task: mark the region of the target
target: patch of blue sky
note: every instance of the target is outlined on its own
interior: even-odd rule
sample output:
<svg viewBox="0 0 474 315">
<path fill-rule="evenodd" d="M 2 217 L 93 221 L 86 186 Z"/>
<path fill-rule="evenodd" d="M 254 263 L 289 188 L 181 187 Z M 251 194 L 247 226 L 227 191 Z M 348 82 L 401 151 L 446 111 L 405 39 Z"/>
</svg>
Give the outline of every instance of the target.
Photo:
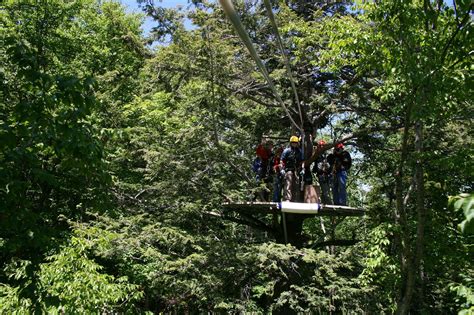
<svg viewBox="0 0 474 315">
<path fill-rule="evenodd" d="M 164 0 L 162 1 L 155 1 L 155 5 L 165 8 L 176 8 L 176 9 L 189 7 L 190 3 L 190 0 Z M 143 13 L 142 9 L 139 6 L 138 2 L 135 0 L 117 0 L 122 4 L 123 4 L 128 12 Z M 153 19 L 149 17 L 145 17 L 142 27 L 145 37 L 149 34 L 151 30 L 156 24 L 156 23 Z M 185 29 L 193 29 L 194 27 L 189 19 L 185 19 L 184 23 Z"/>
</svg>

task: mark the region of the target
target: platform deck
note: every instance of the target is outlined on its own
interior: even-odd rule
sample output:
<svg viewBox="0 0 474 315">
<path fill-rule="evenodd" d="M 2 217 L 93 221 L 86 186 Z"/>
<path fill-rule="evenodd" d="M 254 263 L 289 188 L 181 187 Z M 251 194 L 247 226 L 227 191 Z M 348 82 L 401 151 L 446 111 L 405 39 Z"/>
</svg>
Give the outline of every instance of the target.
<svg viewBox="0 0 474 315">
<path fill-rule="evenodd" d="M 286 213 L 291 213 L 306 214 L 320 216 L 362 216 L 366 213 L 363 209 L 345 206 L 333 205 L 329 205 L 321 204 L 317 210 L 309 210 L 303 209 L 293 212 L 290 210 L 285 210 Z M 226 210 L 241 212 L 257 212 L 267 214 L 280 214 L 282 211 L 278 202 L 241 202 L 239 203 L 227 203 L 223 204 L 223 208 Z M 296 206 L 299 203 L 295 203 Z M 301 204 L 304 205 L 309 205 L 307 204 Z"/>
</svg>

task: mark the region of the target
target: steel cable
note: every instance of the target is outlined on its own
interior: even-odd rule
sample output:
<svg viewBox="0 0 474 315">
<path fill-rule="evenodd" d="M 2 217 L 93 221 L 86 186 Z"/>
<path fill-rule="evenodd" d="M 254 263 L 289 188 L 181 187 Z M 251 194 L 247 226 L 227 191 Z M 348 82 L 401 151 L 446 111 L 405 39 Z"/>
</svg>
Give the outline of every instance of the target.
<svg viewBox="0 0 474 315">
<path fill-rule="evenodd" d="M 290 120 L 297 130 L 299 130 L 302 135 L 303 133 L 302 128 L 295 122 L 288 109 L 285 105 L 276 88 L 265 66 L 262 61 L 258 55 L 256 50 L 251 41 L 249 36 L 244 27 L 237 13 L 236 12 L 231 0 L 219 0 L 220 3 L 224 11 L 232 23 L 239 36 L 247 48 L 252 58 L 253 58 L 277 100 L 280 104 L 286 113 Z"/>
</svg>

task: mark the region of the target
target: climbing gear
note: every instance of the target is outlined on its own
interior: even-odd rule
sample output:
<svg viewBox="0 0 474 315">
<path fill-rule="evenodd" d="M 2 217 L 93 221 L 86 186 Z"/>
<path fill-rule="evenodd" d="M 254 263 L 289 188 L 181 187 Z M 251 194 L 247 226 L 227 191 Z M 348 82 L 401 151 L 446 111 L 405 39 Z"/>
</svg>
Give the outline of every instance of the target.
<svg viewBox="0 0 474 315">
<path fill-rule="evenodd" d="M 290 143 L 297 143 L 299 142 L 299 138 L 296 136 L 291 136 L 290 139 Z"/>
<path fill-rule="evenodd" d="M 352 159 L 348 151 L 341 151 L 343 152 L 329 154 L 327 157 L 327 161 L 331 166 L 333 175 L 340 171 L 343 170 L 349 170 L 351 167 L 352 163 Z"/>
<path fill-rule="evenodd" d="M 351 167 L 352 163 L 352 159 L 349 153 L 350 152 L 344 151 L 342 153 L 342 161 L 341 163 L 345 170 L 349 170 Z"/>
<path fill-rule="evenodd" d="M 283 157 L 282 155 L 282 161 L 284 158 L 285 171 L 294 171 L 299 167 L 298 162 L 302 161 L 301 160 L 300 155 L 301 155 L 301 151 L 297 148 L 289 148 L 284 151 Z M 285 153 L 285 152 L 287 152 L 289 153 Z"/>
</svg>

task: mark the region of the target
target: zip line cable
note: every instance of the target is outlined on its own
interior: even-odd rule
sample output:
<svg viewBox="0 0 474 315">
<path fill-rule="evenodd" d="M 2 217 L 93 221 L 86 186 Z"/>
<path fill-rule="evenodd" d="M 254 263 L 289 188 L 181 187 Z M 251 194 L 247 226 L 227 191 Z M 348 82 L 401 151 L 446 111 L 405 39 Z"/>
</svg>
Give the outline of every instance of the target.
<svg viewBox="0 0 474 315">
<path fill-rule="evenodd" d="M 301 141 L 302 145 L 301 146 L 303 158 L 305 155 L 305 134 L 302 130 L 304 125 L 303 121 L 303 117 L 300 103 L 298 95 L 294 81 L 295 81 L 292 72 L 288 56 L 285 51 L 283 44 L 274 16 L 271 5 L 269 0 L 264 0 L 264 4 L 266 8 L 276 39 L 281 52 L 286 69 L 287 74 L 293 91 L 299 114 L 301 126 L 300 131 L 301 137 Z"/>
<path fill-rule="evenodd" d="M 277 100 L 280 104 L 286 113 L 292 123 L 301 134 L 303 134 L 303 130 L 294 120 L 277 91 L 275 86 L 265 66 L 262 61 L 258 55 L 256 50 L 252 43 L 248 34 L 243 26 L 239 17 L 235 10 L 231 0 L 219 0 L 220 3 L 224 11 L 232 23 L 239 36 L 247 48 L 252 58 L 253 58 Z"/>
<path fill-rule="evenodd" d="M 274 16 L 271 5 L 269 0 L 263 0 L 273 29 L 276 37 L 279 48 L 283 57 L 284 62 L 286 69 L 291 85 L 297 105 L 301 124 L 303 127 L 303 117 L 300 103 L 294 80 L 291 69 L 288 56 L 285 51 L 283 44 Z"/>
</svg>

